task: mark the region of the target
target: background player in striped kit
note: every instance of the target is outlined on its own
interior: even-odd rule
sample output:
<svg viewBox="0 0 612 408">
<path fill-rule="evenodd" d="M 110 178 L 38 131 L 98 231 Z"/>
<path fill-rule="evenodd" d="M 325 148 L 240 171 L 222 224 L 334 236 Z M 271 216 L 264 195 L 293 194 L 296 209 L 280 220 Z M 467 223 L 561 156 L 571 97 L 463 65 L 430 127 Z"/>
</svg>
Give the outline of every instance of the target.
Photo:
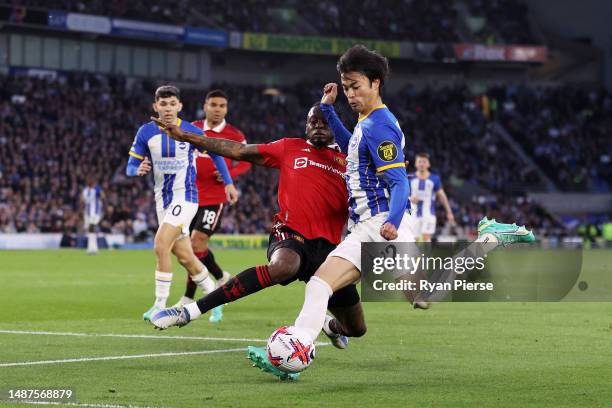
<svg viewBox="0 0 612 408">
<path fill-rule="evenodd" d="M 235 204 L 226 195 L 223 186 L 223 181 L 210 156 L 206 153 L 201 153 L 196 157 L 197 181 L 199 208 L 190 226 L 192 247 L 195 254 L 217 281 L 218 288 L 227 282 L 230 277 L 229 273 L 224 271 L 217 263 L 213 254 L 208 245 L 209 239 L 218 229 L 221 224 L 224 208 L 228 204 Z M 192 124 L 203 130 L 208 137 L 225 139 L 246 144 L 246 138 L 240 130 L 225 121 L 228 110 L 228 98 L 224 90 L 216 89 L 206 93 L 203 109 L 206 119 L 195 121 Z M 244 161 L 235 161 L 226 158 L 226 163 L 233 179 L 247 172 L 251 167 L 251 163 Z M 197 287 L 188 276 L 185 294 L 175 306 L 181 306 L 193 302 Z M 221 321 L 223 304 L 212 310 L 209 320 L 213 322 Z"/>
<path fill-rule="evenodd" d="M 166 135 L 153 121 L 140 127 L 130 150 L 126 174 L 130 176 L 143 176 L 153 170 L 155 185 L 155 196 L 159 226 L 155 239 L 155 250 L 157 261 L 155 276 L 155 303 L 143 316 L 143 320 L 150 320 L 151 315 L 166 306 L 172 280 L 172 263 L 170 252 L 175 254 L 179 262 L 189 273 L 193 281 L 206 293 L 211 292 L 216 287 L 203 264 L 195 257 L 189 240 L 183 239 L 189 236 L 188 228 L 198 208 L 198 193 L 195 182 L 196 174 L 194 163 L 195 148 L 191 144 L 184 142 L 177 143 Z M 183 129 L 203 135 L 202 130 L 177 117 L 182 108 L 179 91 L 175 86 L 165 85 L 156 90 L 153 108 L 163 122 L 176 124 Z M 223 157 L 213 155 L 213 159 L 226 184 L 226 192 L 231 195 L 238 195 Z"/>
<path fill-rule="evenodd" d="M 445 210 L 447 220 L 451 226 L 455 224 L 455 219 L 446 194 L 442 186 L 441 180 L 439 175 L 429 171 L 430 165 L 429 155 L 426 153 L 417 153 L 415 159 L 415 164 L 416 172 L 407 174 L 411 186 L 410 193 L 411 191 L 410 199 L 412 206 L 411 216 L 409 218 L 409 224 L 416 238 L 429 243 L 435 231 L 437 222 L 435 209 L 436 199 L 439 199 Z"/>
<path fill-rule="evenodd" d="M 87 179 L 87 185 L 83 190 L 81 196 L 81 205 L 84 216 L 84 228 L 87 233 L 87 254 L 93 255 L 98 253 L 97 236 L 97 229 L 102 217 L 104 194 L 100 186 L 97 184 L 94 176 L 89 176 Z"/>
</svg>

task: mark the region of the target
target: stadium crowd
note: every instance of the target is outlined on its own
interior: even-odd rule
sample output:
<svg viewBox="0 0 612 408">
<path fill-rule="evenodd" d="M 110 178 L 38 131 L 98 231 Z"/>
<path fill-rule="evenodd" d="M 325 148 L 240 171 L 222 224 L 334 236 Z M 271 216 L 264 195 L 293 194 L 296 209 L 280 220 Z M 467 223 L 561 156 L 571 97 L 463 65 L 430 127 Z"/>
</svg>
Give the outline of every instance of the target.
<svg viewBox="0 0 612 408">
<path fill-rule="evenodd" d="M 328 0 L 306 1 L 257 0 L 248 2 L 237 0 L 210 0 L 206 1 L 188 0 L 160 0 L 153 2 L 142 0 L 11 0 L 11 5 L 61 10 L 154 22 L 252 32 L 321 35 L 390 40 L 432 42 L 460 42 L 458 34 L 457 11 L 454 0 L 439 0 L 435 2 L 424 0 L 390 0 L 383 4 L 375 0 Z M 527 27 L 526 13 L 527 7 L 521 0 L 498 0 L 493 2 L 478 0 L 470 0 L 469 5 L 470 13 L 476 16 L 484 16 L 486 24 L 482 31 L 495 34 L 496 42 L 530 44 L 535 42 Z"/>
<path fill-rule="evenodd" d="M 0 213 L 0 232 L 52 232 L 75 231 L 82 228 L 82 219 L 79 209 L 79 196 L 87 175 L 96 175 L 106 195 L 104 217 L 101 225 L 102 231 L 124 233 L 131 237 L 144 238 L 156 228 L 151 179 L 147 178 L 127 178 L 124 173 L 127 154 L 137 128 L 149 119 L 154 83 L 136 81 L 129 83 L 123 77 L 77 74 L 52 80 L 23 76 L 0 76 Z M 499 156 L 506 148 L 489 128 L 489 118 L 509 115 L 488 112 L 466 86 L 458 86 L 433 90 L 408 87 L 386 100 L 402 124 L 408 139 L 407 158 L 422 150 L 430 153 L 433 169 L 440 172 L 458 221 L 460 233 L 471 235 L 477 222 L 484 215 L 515 220 L 549 232 L 558 228 L 558 223 L 535 204 L 526 200 L 520 191 L 509 190 L 506 186 L 536 182 L 536 175 L 523 171 L 520 162 L 511 155 L 504 155 L 504 166 L 499 166 Z M 320 96 L 320 83 L 302 83 L 290 88 L 270 89 L 260 86 L 243 86 L 219 84 L 230 96 L 228 121 L 244 131 L 250 143 L 264 143 L 283 137 L 301 137 L 307 110 Z M 242 193 L 240 202 L 229 209 L 220 228 L 225 233 L 266 233 L 276 210 L 276 171 L 255 167 L 236 182 Z M 195 120 L 201 116 L 202 90 L 186 90 L 183 94 L 184 105 L 183 117 Z M 454 192 L 466 183 L 478 186 L 480 191 L 467 200 Z M 356 120 L 352 113 L 344 110 L 340 114 L 351 129 Z M 513 115 L 531 112 L 518 98 Z M 440 225 L 445 231 L 445 217 L 440 213 Z M 492 97 L 500 90 L 490 90 Z"/>
</svg>

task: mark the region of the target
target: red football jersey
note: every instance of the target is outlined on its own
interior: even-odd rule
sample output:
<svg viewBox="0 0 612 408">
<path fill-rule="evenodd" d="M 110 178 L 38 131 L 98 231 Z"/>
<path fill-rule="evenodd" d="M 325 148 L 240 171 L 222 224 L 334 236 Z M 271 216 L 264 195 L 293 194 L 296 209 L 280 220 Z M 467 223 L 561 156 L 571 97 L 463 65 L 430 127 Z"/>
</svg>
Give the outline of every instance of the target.
<svg viewBox="0 0 612 408">
<path fill-rule="evenodd" d="M 198 189 L 198 196 L 199 206 L 220 204 L 226 202 L 224 183 L 217 180 L 215 173 L 217 169 L 209 155 L 205 153 L 200 153 L 196 159 L 196 185 Z M 246 140 L 244 135 L 241 131 L 224 121 L 218 126 L 212 129 L 205 129 L 205 120 L 199 120 L 192 123 L 192 124 L 205 131 L 206 136 L 213 138 L 222 138 L 246 144 Z M 251 163 L 245 162 L 235 162 L 227 157 L 225 160 L 231 176 L 234 179 L 247 171 L 251 168 Z"/>
<path fill-rule="evenodd" d="M 346 167 L 346 155 L 333 147 L 316 148 L 303 139 L 295 138 L 286 138 L 267 144 L 258 145 L 259 152 L 263 157 L 265 166 L 280 169 L 278 200 L 280 211 L 275 217 L 275 221 L 280 221 L 308 239 L 324 238 L 335 245 L 341 241 L 343 229 L 348 217 L 348 195 L 344 178 Z"/>
</svg>

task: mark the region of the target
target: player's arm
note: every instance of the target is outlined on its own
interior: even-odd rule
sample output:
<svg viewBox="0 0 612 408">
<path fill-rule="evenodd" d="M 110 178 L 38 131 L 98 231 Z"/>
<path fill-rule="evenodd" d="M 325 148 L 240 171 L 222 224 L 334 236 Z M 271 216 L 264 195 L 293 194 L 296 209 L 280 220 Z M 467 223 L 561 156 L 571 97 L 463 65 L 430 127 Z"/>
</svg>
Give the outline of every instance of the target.
<svg viewBox="0 0 612 408">
<path fill-rule="evenodd" d="M 447 219 L 450 224 L 454 224 L 455 222 L 454 216 L 451 208 L 449 202 L 448 198 L 443 188 L 440 188 L 436 193 L 437 198 L 443 206 L 445 210 Z"/>
<path fill-rule="evenodd" d="M 180 127 L 174 124 L 166 124 L 158 119 L 151 117 L 151 120 L 155 121 L 160 128 L 166 132 L 168 136 L 178 141 L 187 142 L 193 145 L 209 152 L 240 161 L 247 161 L 254 164 L 263 164 L 263 158 L 259 153 L 257 145 L 252 145 L 240 143 L 224 139 L 216 138 L 211 138 L 182 130 Z"/>
<path fill-rule="evenodd" d="M 149 152 L 147 143 L 144 140 L 144 126 L 139 129 L 129 152 L 129 157 L 126 169 L 126 175 L 131 177 L 136 176 L 143 176 L 149 173 L 152 169 L 150 159 L 147 157 Z"/>
<path fill-rule="evenodd" d="M 351 136 L 351 132 L 348 131 L 336 113 L 333 106 L 337 96 L 337 84 L 333 83 L 329 83 L 325 85 L 323 92 L 324 92 L 320 107 L 330 128 L 332 131 L 336 142 L 340 147 L 342 151 L 346 153 L 348 150 L 348 146 Z"/>
<path fill-rule="evenodd" d="M 230 173 L 233 178 L 235 178 L 245 173 L 252 168 L 252 163 L 245 161 L 235 161 L 230 169 Z M 246 138 L 240 131 L 239 134 L 241 139 L 236 141 L 246 146 Z"/>
</svg>

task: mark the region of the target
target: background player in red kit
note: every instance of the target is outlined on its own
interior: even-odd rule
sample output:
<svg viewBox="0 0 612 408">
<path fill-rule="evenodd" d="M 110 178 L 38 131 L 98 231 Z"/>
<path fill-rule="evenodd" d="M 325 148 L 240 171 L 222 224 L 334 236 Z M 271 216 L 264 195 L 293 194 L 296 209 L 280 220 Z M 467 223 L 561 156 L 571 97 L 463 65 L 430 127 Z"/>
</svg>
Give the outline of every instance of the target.
<svg viewBox="0 0 612 408">
<path fill-rule="evenodd" d="M 235 204 L 227 199 L 223 182 L 209 154 L 203 153 L 196 158 L 197 177 L 196 182 L 198 190 L 199 208 L 190 225 L 192 247 L 195 254 L 217 281 L 217 286 L 224 284 L 231 277 L 217 263 L 213 254 L 208 245 L 209 239 L 219 229 L 224 208 L 228 203 Z M 207 93 L 203 107 L 206 119 L 196 121 L 191 124 L 203 130 L 208 137 L 225 139 L 246 144 L 246 138 L 240 130 L 226 122 L 225 118 L 228 112 L 228 97 L 224 91 L 217 89 Z M 226 158 L 226 164 L 233 179 L 245 173 L 251 168 L 251 163 L 244 161 L 235 161 Z M 185 294 L 176 305 L 182 305 L 193 302 L 194 297 L 197 287 L 188 276 Z M 215 322 L 222 320 L 222 306 L 215 309 L 209 319 Z"/>
<path fill-rule="evenodd" d="M 285 285 L 297 279 L 307 282 L 340 241 L 348 215 L 348 197 L 343 174 L 346 166 L 346 155 L 339 151 L 318 103 L 309 110 L 306 126 L 306 140 L 297 138 L 285 138 L 268 144 L 248 145 L 222 140 L 202 137 L 181 131 L 177 126 L 168 125 L 166 132 L 178 141 L 185 141 L 215 153 L 238 160 L 244 160 L 280 170 L 278 197 L 280 211 L 275 216 L 275 223 L 270 237 L 268 253 L 269 264 L 249 268 L 229 280 L 226 284 L 194 303 L 161 311 L 153 317 L 152 322 L 156 327 L 163 329 L 173 326 L 182 326 L 217 306 L 241 298 L 278 283 Z M 346 336 L 362 336 L 366 330 L 362 306 L 355 285 L 350 285 L 333 294 L 327 306 L 335 318 L 328 316 L 323 330 L 337 348 L 345 348 L 347 344 Z"/>
</svg>

